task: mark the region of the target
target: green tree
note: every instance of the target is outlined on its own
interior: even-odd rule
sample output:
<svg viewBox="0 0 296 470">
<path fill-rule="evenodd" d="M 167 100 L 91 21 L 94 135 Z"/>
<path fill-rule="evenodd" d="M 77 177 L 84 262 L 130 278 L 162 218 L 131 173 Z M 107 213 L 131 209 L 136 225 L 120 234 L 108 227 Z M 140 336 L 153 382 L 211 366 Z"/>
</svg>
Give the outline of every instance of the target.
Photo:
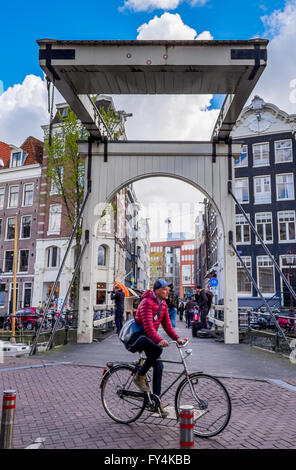
<svg viewBox="0 0 296 470">
<path fill-rule="evenodd" d="M 104 106 L 99 107 L 99 110 L 103 119 L 107 126 L 111 135 L 112 140 L 118 140 L 124 133 L 124 132 L 121 126 L 121 119 L 119 114 L 111 108 L 110 104 L 107 108 L 102 107 Z"/>
<path fill-rule="evenodd" d="M 47 176 L 51 182 L 49 186 L 49 192 L 53 189 L 55 194 L 61 199 L 66 211 L 66 221 L 73 230 L 84 200 L 84 190 L 85 162 L 79 153 L 77 141 L 83 139 L 87 139 L 89 134 L 78 119 L 75 113 L 69 107 L 65 116 L 58 111 L 59 125 L 55 128 L 50 140 L 48 135 L 45 140 L 45 153 L 47 156 Z M 98 108 L 108 128 L 112 139 L 117 140 L 124 134 L 121 124 L 121 119 L 119 114 L 109 106 L 106 110 L 103 106 Z M 75 260 L 77 260 L 81 250 L 82 227 L 80 224 L 75 236 Z M 74 296 L 74 307 L 78 308 L 79 290 L 79 274 L 73 286 Z M 94 102 L 98 97 L 94 97 Z"/>
<path fill-rule="evenodd" d="M 59 196 L 64 204 L 66 211 L 66 218 L 69 225 L 73 229 L 82 205 L 84 196 L 84 178 L 85 166 L 84 159 L 79 155 L 77 140 L 87 138 L 88 134 L 79 121 L 76 115 L 73 111 L 69 110 L 65 118 L 59 112 L 60 124 L 56 132 L 54 132 L 51 139 L 51 144 L 48 136 L 45 141 L 45 150 L 47 157 L 47 175 L 51 182 L 51 186 L 50 190 L 54 188 L 53 192 Z M 79 227 L 76 236 L 76 244 L 79 245 L 81 241 L 81 227 Z"/>
</svg>

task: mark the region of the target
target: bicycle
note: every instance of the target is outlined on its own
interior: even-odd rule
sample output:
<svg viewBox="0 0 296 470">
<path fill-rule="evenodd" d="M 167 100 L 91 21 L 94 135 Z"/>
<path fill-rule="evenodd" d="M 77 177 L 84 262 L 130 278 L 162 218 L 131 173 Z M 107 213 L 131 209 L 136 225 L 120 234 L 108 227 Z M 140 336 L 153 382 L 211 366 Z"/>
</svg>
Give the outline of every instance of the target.
<svg viewBox="0 0 296 470">
<path fill-rule="evenodd" d="M 170 384 L 159 397 L 152 393 L 141 393 L 133 381 L 134 376 L 144 360 L 141 352 L 138 360 L 131 362 L 107 362 L 100 385 L 102 403 L 105 411 L 114 421 L 124 424 L 128 424 L 135 421 L 141 416 L 145 409 L 153 413 L 158 412 L 160 417 L 160 400 L 185 374 L 185 378 L 180 383 L 176 391 L 174 399 L 175 419 L 179 420 L 179 413 L 181 405 L 194 405 L 194 435 L 201 437 L 212 437 L 223 431 L 229 422 L 231 414 L 231 400 L 227 389 L 217 378 L 202 372 L 189 372 L 185 361 L 192 353 L 192 349 L 187 349 L 184 356 L 182 350 L 189 342 L 186 337 L 184 346 L 178 345 L 177 341 L 169 341 L 169 344 L 175 343 L 180 353 L 181 361 L 162 360 L 163 363 L 183 364 L 183 371 Z M 150 385 L 151 377 L 148 372 L 147 380 Z"/>
</svg>

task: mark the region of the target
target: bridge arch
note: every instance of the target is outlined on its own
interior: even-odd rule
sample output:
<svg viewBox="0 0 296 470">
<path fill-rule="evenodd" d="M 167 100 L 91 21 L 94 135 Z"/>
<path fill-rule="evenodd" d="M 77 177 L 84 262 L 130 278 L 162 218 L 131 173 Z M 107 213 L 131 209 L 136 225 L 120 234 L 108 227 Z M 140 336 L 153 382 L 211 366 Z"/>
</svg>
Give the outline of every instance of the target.
<svg viewBox="0 0 296 470">
<path fill-rule="evenodd" d="M 103 144 L 99 143 L 93 144 L 92 155 L 89 156 L 87 143 L 80 143 L 80 151 L 83 156 L 92 160 L 92 189 L 87 201 L 83 221 L 84 229 L 90 231 L 90 242 L 83 257 L 81 270 L 80 315 L 78 329 L 78 342 L 92 342 L 92 319 L 95 296 L 96 276 L 97 271 L 93 265 L 96 259 L 95 253 L 97 248 L 96 237 L 96 228 L 101 208 L 110 201 L 117 192 L 129 184 L 138 180 L 160 176 L 164 176 L 181 180 L 191 185 L 202 192 L 212 203 L 220 217 L 223 229 L 224 250 L 224 330 L 226 343 L 238 343 L 238 316 L 236 282 L 236 257 L 228 242 L 230 233 L 235 234 L 235 209 L 233 200 L 228 191 L 228 182 L 232 180 L 233 167 L 233 157 L 237 157 L 240 152 L 240 146 L 232 145 L 234 153 L 230 157 L 228 145 L 217 143 L 216 158 L 213 158 L 212 147 L 208 143 L 192 142 L 128 142 L 112 142 L 108 144 L 108 156 L 106 162 L 106 151 Z"/>
<path fill-rule="evenodd" d="M 107 203 L 111 202 L 116 194 L 127 186 L 135 182 L 145 179 L 158 177 L 162 177 L 174 179 L 181 181 L 190 185 L 201 192 L 211 203 L 215 209 L 221 219 L 222 224 L 224 229 L 223 219 L 221 217 L 220 211 L 218 207 L 215 202 L 207 192 L 197 184 L 196 184 L 190 179 L 181 176 L 176 174 L 172 174 L 167 172 L 166 173 L 162 172 L 156 172 L 152 174 L 143 174 L 136 177 L 132 178 L 119 186 L 108 195 L 106 201 Z"/>
</svg>

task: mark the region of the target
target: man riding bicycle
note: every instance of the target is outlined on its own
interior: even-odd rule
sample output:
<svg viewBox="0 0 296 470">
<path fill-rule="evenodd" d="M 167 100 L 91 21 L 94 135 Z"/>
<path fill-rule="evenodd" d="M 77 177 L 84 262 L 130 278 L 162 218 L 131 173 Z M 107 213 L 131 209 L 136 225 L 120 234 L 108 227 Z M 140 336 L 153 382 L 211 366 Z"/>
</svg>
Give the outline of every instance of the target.
<svg viewBox="0 0 296 470">
<path fill-rule="evenodd" d="M 138 339 L 133 352 L 140 351 L 144 351 L 146 355 L 146 359 L 144 363 L 140 368 L 135 376 L 134 381 L 138 388 L 143 392 L 150 392 L 146 379 L 146 374 L 151 367 L 153 367 L 153 394 L 160 396 L 163 366 L 162 362 L 157 360 L 162 353 L 163 348 L 168 346 L 168 341 L 161 338 L 157 332 L 160 324 L 171 339 L 176 340 L 178 344 L 183 345 L 184 341 L 179 337 L 172 326 L 168 311 L 166 300 L 170 292 L 169 284 L 163 279 L 158 279 L 154 284 L 153 291 L 146 291 L 143 296 L 135 315 L 135 321 L 143 326 L 146 336 L 142 336 Z M 160 411 L 162 418 L 166 418 L 168 413 L 161 404 Z"/>
</svg>

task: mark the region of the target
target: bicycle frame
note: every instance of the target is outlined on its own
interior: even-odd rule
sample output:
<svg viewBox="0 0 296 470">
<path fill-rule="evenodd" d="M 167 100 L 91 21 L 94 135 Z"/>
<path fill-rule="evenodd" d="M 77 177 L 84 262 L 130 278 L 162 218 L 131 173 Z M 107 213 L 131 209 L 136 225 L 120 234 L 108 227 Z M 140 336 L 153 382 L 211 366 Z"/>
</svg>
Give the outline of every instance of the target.
<svg viewBox="0 0 296 470">
<path fill-rule="evenodd" d="M 203 402 L 202 402 L 196 394 L 191 384 L 191 381 L 189 380 L 190 374 L 187 367 L 185 360 L 188 357 L 192 354 L 192 350 L 187 350 L 185 351 L 186 355 L 185 358 L 182 352 L 182 348 L 180 347 L 176 341 L 170 341 L 169 344 L 175 343 L 177 346 L 181 359 L 181 361 L 159 360 L 161 362 L 165 363 L 182 364 L 184 368 L 183 370 L 173 382 L 161 393 L 160 398 L 166 394 L 173 386 L 174 384 L 178 382 L 183 375 L 186 377 L 192 394 L 197 401 L 202 405 Z M 184 346 L 188 345 L 188 339 L 187 341 Z M 199 372 L 202 373 L 202 371 Z"/>
<path fill-rule="evenodd" d="M 103 372 L 103 377 L 100 386 L 103 406 L 107 414 L 114 420 L 120 423 L 128 424 L 138 419 L 145 409 L 153 413 L 158 412 L 160 417 L 179 420 L 179 414 L 183 401 L 192 400 L 194 411 L 194 426 L 199 419 L 208 414 L 209 418 L 200 421 L 194 434 L 203 437 L 212 437 L 222 431 L 228 424 L 231 414 L 231 403 L 229 395 L 223 384 L 216 378 L 201 371 L 189 372 L 186 360 L 192 353 L 191 349 L 183 351 L 184 346 L 188 344 L 187 338 L 184 343 L 179 345 L 175 340 L 168 343 L 175 343 L 179 350 L 180 360 L 165 360 L 158 359 L 159 362 L 170 364 L 183 365 L 183 371 L 174 373 L 177 374 L 160 395 L 152 394 L 150 385 L 146 392 L 136 390 L 130 387 L 135 375 L 145 360 L 143 352 L 139 354 L 139 360 L 127 362 L 108 362 Z M 179 381 L 174 396 L 174 407 L 168 407 L 166 413 L 162 411 L 161 398 Z M 221 396 L 221 402 L 214 401 L 212 410 L 212 394 L 206 399 L 208 387 L 214 387 L 214 397 Z M 125 404 L 122 408 L 118 407 L 116 396 L 120 399 L 125 399 Z M 123 414 L 125 405 L 131 408 L 132 416 Z M 112 391 L 110 395 L 112 398 L 110 404 L 108 401 L 110 386 Z M 109 383 L 107 378 L 112 377 L 114 372 L 115 379 Z M 148 371 L 147 378 L 151 383 L 151 372 Z M 116 374 L 117 368 L 119 372 L 118 378 Z M 109 385 L 105 388 L 106 380 Z M 222 405 L 221 414 L 219 411 Z"/>
<path fill-rule="evenodd" d="M 189 379 L 190 373 L 188 370 L 187 365 L 185 361 L 187 357 L 189 357 L 192 353 L 191 349 L 185 351 L 186 355 L 185 357 L 182 352 L 182 347 L 180 347 L 176 341 L 169 341 L 169 344 L 175 343 L 179 351 L 181 361 L 177 361 L 165 360 L 158 359 L 159 362 L 175 364 L 182 364 L 184 369 L 182 371 L 177 377 L 161 394 L 159 398 L 163 397 L 181 378 L 184 374 L 187 379 L 192 394 L 197 401 L 202 405 L 202 402 L 196 394 L 193 388 Z M 107 363 L 107 369 L 104 369 L 103 374 L 103 378 L 100 385 L 100 389 L 102 387 L 104 379 L 107 375 L 112 369 L 112 368 L 117 366 L 127 364 L 125 365 L 135 366 L 142 360 L 144 359 L 143 353 L 141 351 L 139 354 L 139 360 L 131 362 L 124 362 L 118 361 L 120 362 Z M 148 393 L 148 400 L 150 403 L 150 393 Z M 189 343 L 187 339 L 183 347 Z M 135 392 L 137 393 L 141 394 L 141 392 Z"/>
</svg>

